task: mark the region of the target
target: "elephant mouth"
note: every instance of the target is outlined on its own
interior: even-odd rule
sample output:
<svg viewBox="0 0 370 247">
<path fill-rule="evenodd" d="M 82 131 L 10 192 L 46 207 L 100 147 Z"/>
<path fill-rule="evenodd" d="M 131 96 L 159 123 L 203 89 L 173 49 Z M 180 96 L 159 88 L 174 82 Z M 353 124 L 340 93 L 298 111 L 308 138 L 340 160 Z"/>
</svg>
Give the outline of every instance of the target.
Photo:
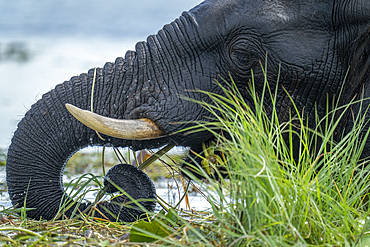
<svg viewBox="0 0 370 247">
<path fill-rule="evenodd" d="M 92 129 L 103 134 L 114 137 L 123 139 L 132 140 L 140 140 L 153 139 L 166 136 L 165 135 L 154 122 L 146 118 L 133 120 L 127 120 L 115 119 L 102 116 L 87 110 L 83 110 L 70 104 L 66 104 L 65 106 L 72 115 L 79 121 L 83 124 Z"/>
</svg>

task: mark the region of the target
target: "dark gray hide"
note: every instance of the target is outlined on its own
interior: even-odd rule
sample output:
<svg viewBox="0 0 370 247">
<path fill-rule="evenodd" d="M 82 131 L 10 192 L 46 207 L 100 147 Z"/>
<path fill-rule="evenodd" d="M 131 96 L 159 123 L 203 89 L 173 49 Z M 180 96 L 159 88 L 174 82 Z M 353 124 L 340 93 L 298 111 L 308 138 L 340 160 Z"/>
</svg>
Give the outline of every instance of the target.
<svg viewBox="0 0 370 247">
<path fill-rule="evenodd" d="M 303 108 L 308 119 L 313 117 L 316 104 L 319 116 L 325 115 L 327 100 L 339 99 L 339 104 L 347 103 L 364 89 L 364 97 L 370 96 L 370 74 L 369 69 L 370 57 L 370 2 L 366 0 L 301 0 L 207 0 L 164 27 L 155 35 L 149 36 L 146 42 L 137 43 L 135 51 L 128 51 L 124 58 L 117 58 L 115 63 L 108 63 L 97 71 L 94 112 L 113 118 L 126 119 L 148 118 L 156 123 L 164 133 L 169 134 L 188 126 L 184 124 L 175 125 L 170 123 L 205 119 L 209 115 L 199 105 L 180 99 L 178 95 L 209 101 L 204 95 L 195 93 L 191 90 L 200 89 L 220 93 L 213 81 L 221 77 L 229 79 L 229 72 L 249 102 L 245 89 L 253 69 L 258 93 L 262 92 L 263 80 L 260 62 L 264 63 L 267 54 L 268 79 L 273 89 L 277 79 L 279 64 L 281 68 L 277 100 L 280 121 L 288 120 L 291 103 L 283 88 L 292 96 L 300 112 Z M 70 103 L 83 109 L 89 109 L 93 71 L 87 72 L 59 85 L 35 103 L 19 124 L 8 153 L 7 168 L 7 180 L 11 201 L 15 204 L 23 205 L 28 185 L 27 207 L 38 209 L 28 212 L 29 217 L 50 219 L 54 216 L 63 195 L 62 175 L 65 163 L 74 152 L 89 145 L 129 146 L 134 149 L 153 148 L 169 143 L 197 148 L 201 142 L 211 138 L 209 133 L 186 136 L 179 134 L 159 139 L 140 141 L 121 140 L 104 136 L 106 142 L 99 139 L 94 132 L 76 121 L 65 109 L 64 104 Z M 341 128 L 350 128 L 351 121 L 342 121 Z M 345 93 L 338 99 L 339 91 L 343 85 Z M 265 99 L 266 109 L 270 109 L 269 99 Z M 368 144 L 363 154 L 369 156 Z M 343 81 L 350 65 L 348 79 Z M 354 115 L 359 111 L 354 106 Z"/>
</svg>

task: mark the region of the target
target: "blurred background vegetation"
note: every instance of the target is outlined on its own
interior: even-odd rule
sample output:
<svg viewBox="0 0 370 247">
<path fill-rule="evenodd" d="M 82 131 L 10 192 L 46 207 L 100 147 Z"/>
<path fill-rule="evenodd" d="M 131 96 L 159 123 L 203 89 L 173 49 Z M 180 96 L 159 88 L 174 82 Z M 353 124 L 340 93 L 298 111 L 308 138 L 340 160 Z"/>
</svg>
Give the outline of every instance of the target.
<svg viewBox="0 0 370 247">
<path fill-rule="evenodd" d="M 89 151 L 82 150 L 76 153 L 69 159 L 64 172 L 67 177 L 71 177 L 77 175 L 91 172 L 98 176 L 103 176 L 102 161 L 103 152 L 100 149 L 96 151 L 87 150 Z M 129 149 L 116 149 L 116 151 L 112 148 L 107 148 L 104 152 L 104 164 L 106 173 L 111 167 L 121 163 L 126 163 L 136 165 L 137 162 L 141 163 L 138 156 L 143 155 L 144 159 L 148 157 L 147 155 L 155 152 L 148 150 L 142 151 L 143 153 L 133 151 Z M 171 165 L 174 165 L 174 161 L 178 165 L 181 160 L 186 154 L 183 149 L 182 151 L 176 151 L 162 157 L 147 168 L 145 170 L 149 177 L 154 181 L 162 178 L 171 177 L 172 171 Z M 135 160 L 134 154 L 136 156 Z"/>
<path fill-rule="evenodd" d="M 31 51 L 30 49 L 25 42 L 18 42 L 12 41 L 14 42 L 4 43 L 0 43 L 0 63 L 5 62 L 11 62 L 9 61 L 21 63 L 28 62 L 31 58 Z"/>
<path fill-rule="evenodd" d="M 4 149 L 0 149 L 0 166 L 5 166 L 6 162 L 6 151 Z"/>
</svg>

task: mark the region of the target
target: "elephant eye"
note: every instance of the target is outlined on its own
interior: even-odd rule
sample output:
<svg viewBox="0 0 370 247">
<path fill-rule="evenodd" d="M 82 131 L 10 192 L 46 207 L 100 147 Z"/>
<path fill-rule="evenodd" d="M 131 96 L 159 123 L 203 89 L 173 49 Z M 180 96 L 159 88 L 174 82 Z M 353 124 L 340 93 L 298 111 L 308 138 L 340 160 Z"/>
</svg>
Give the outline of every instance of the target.
<svg viewBox="0 0 370 247">
<path fill-rule="evenodd" d="M 246 66 L 252 61 L 252 59 L 251 55 L 249 51 L 240 49 L 237 49 L 233 51 L 231 55 L 233 61 L 243 67 L 248 67 L 250 66 Z"/>
<path fill-rule="evenodd" d="M 259 64 L 259 58 L 256 54 L 256 47 L 248 40 L 242 38 L 240 39 L 233 39 L 229 45 L 228 53 L 229 51 L 229 59 L 231 64 L 230 65 L 234 73 L 241 75 L 245 75 L 249 73 L 251 69 L 255 66 Z"/>
</svg>

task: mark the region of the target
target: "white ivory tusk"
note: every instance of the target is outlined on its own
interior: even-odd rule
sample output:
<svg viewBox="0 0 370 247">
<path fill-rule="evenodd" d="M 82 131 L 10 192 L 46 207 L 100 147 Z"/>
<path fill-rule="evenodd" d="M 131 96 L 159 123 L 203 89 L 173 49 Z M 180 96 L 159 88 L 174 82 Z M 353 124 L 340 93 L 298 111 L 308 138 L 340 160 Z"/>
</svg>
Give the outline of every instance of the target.
<svg viewBox="0 0 370 247">
<path fill-rule="evenodd" d="M 74 106 L 70 104 L 65 105 L 68 110 L 75 118 L 88 127 L 101 133 L 106 135 L 123 139 L 136 140 L 151 139 L 159 137 L 164 136 L 163 132 L 159 129 L 157 125 L 148 119 L 126 120 L 118 119 L 114 119 L 102 116 L 87 110 L 83 110 Z"/>
</svg>

